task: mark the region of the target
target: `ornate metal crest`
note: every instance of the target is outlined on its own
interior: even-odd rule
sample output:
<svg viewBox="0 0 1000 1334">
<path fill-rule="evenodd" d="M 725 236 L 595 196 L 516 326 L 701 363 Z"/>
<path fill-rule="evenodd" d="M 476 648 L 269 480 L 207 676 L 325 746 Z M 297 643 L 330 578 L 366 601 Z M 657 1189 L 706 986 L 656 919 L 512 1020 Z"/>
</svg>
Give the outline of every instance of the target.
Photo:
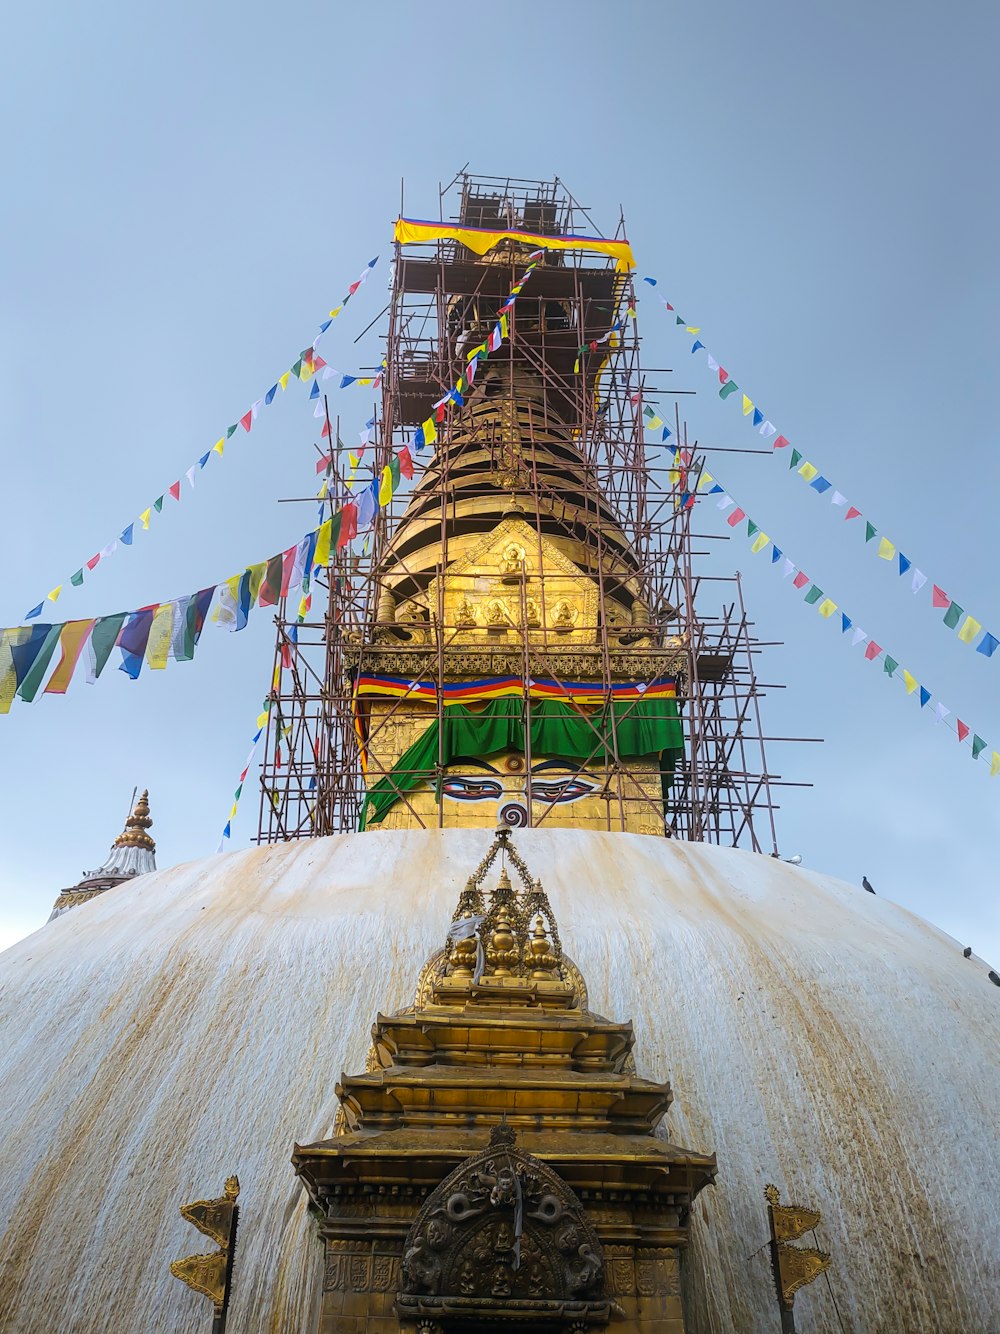
<svg viewBox="0 0 1000 1334">
<path fill-rule="evenodd" d="M 534 1317 L 558 1323 L 601 1323 L 608 1319 L 612 1308 L 604 1296 L 604 1263 L 600 1243 L 578 1200 L 568 1186 L 545 1164 L 516 1147 L 514 1131 L 503 1122 L 493 1130 L 488 1148 L 460 1165 L 431 1194 L 412 1225 L 404 1246 L 401 1290 L 397 1298 L 398 1313 L 409 1318 L 432 1318 L 446 1326 L 449 1320 L 483 1319 L 521 1321 Z"/>
</svg>

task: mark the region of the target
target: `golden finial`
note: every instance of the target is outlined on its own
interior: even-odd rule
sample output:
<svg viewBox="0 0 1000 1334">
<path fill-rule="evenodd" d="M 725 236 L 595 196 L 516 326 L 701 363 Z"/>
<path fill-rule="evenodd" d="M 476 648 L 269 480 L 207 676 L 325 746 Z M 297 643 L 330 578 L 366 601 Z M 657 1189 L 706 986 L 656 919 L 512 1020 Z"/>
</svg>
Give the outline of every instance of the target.
<svg viewBox="0 0 1000 1334">
<path fill-rule="evenodd" d="M 155 853 L 155 842 L 147 832 L 153 823 L 149 815 L 148 791 L 144 789 L 126 823 L 125 830 L 115 839 L 113 847 L 134 847 L 143 848 Z"/>
<path fill-rule="evenodd" d="M 764 1189 L 764 1193 L 768 1203 L 774 1206 L 778 1206 L 780 1199 L 780 1195 L 778 1190 L 774 1184 L 767 1184 Z"/>
<path fill-rule="evenodd" d="M 240 1192 L 240 1185 L 238 1176 L 232 1175 L 226 1179 L 224 1190 L 225 1198 L 231 1200 L 236 1200 Z"/>
<path fill-rule="evenodd" d="M 541 914 L 535 917 L 532 934 L 528 944 L 529 956 L 528 962 L 531 969 L 531 976 L 540 979 L 548 978 L 556 967 L 558 962 L 553 953 Z"/>
<path fill-rule="evenodd" d="M 498 879 L 497 886 L 497 890 L 503 890 L 510 891 L 512 888 L 511 882 L 505 864 L 501 869 Z"/>
<path fill-rule="evenodd" d="M 452 942 L 449 958 L 452 975 L 459 978 L 473 978 L 477 960 L 478 943 L 472 914 L 467 912 L 454 923 L 451 930 Z M 469 922 L 468 933 L 465 937 L 460 935 L 460 923 Z"/>
<path fill-rule="evenodd" d="M 487 954 L 488 960 L 492 967 L 494 976 L 503 977 L 512 976 L 512 966 L 518 962 L 519 953 L 506 908 L 502 903 L 496 912 L 495 927 Z M 500 889 L 506 874 L 505 869 L 501 874 Z"/>
</svg>

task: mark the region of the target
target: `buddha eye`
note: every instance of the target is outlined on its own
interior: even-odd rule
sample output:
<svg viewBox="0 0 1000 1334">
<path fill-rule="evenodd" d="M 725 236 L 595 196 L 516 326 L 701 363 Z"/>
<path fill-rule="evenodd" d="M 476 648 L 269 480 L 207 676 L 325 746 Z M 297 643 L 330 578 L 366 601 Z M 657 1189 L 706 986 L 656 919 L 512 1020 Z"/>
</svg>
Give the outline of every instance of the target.
<svg viewBox="0 0 1000 1334">
<path fill-rule="evenodd" d="M 565 803 L 578 800 L 589 795 L 596 790 L 597 784 L 593 782 L 577 776 L 571 776 L 560 780 L 532 781 L 531 786 L 532 800 L 548 804 Z"/>
<path fill-rule="evenodd" d="M 447 776 L 442 781 L 441 790 L 443 795 L 455 800 L 464 801 L 477 801 L 496 800 L 503 796 L 503 785 L 494 779 L 456 776 Z"/>
</svg>

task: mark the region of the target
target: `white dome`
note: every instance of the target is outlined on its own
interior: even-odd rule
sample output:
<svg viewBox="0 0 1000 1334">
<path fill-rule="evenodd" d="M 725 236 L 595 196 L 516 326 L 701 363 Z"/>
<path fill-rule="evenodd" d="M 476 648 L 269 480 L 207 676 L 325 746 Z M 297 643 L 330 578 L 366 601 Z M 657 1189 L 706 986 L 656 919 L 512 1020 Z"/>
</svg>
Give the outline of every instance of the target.
<svg viewBox="0 0 1000 1334">
<path fill-rule="evenodd" d="M 208 1327 L 209 1305 L 169 1275 L 170 1260 L 210 1247 L 177 1213 L 180 1203 L 217 1194 L 232 1171 L 243 1185 L 230 1329 L 278 1334 L 314 1329 L 322 1256 L 289 1160 L 293 1142 L 311 1142 L 332 1132 L 337 1075 L 363 1069 L 374 1015 L 410 1003 L 420 965 L 440 944 L 459 891 L 489 842 L 479 831 L 365 833 L 268 847 L 195 862 L 121 884 L 0 955 L 0 1220 L 0 1327 L 8 1334 L 141 1334 Z M 565 946 L 588 979 L 591 1008 L 611 1018 L 635 1020 L 639 1072 L 672 1081 L 671 1136 L 686 1146 L 718 1154 L 718 1182 L 696 1200 L 684 1268 L 691 1334 L 770 1334 L 777 1324 L 762 1187 L 773 1180 L 786 1199 L 821 1209 L 817 1243 L 833 1255 L 831 1271 L 796 1298 L 802 1328 L 826 1331 L 849 1329 L 870 1334 L 952 1334 L 1000 1329 L 999 992 L 956 942 L 902 909 L 837 881 L 755 855 L 639 836 L 523 829 L 516 844 L 552 898 Z"/>
</svg>

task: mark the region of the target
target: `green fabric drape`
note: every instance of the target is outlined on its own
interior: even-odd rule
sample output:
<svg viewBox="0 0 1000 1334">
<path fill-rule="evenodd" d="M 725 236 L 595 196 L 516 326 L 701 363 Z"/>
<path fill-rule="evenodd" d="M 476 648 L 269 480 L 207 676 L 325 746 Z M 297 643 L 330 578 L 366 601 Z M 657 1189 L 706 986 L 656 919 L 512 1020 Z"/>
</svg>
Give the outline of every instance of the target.
<svg viewBox="0 0 1000 1334">
<path fill-rule="evenodd" d="M 612 701 L 609 711 L 585 716 L 565 699 L 532 700 L 530 732 L 531 753 L 562 759 L 600 764 L 613 757 L 612 715 L 619 759 L 659 755 L 663 771 L 672 773 L 674 757 L 683 748 L 683 734 L 675 699 L 669 698 Z M 474 711 L 460 702 L 445 707 L 441 724 L 436 719 L 400 758 L 392 773 L 379 780 L 366 795 L 360 828 L 380 822 L 404 792 L 415 789 L 432 778 L 439 762 L 439 736 L 444 732 L 440 752 L 445 767 L 458 758 L 486 756 L 507 751 L 525 753 L 525 729 L 522 700 L 513 696 L 489 700 L 483 709 Z"/>
</svg>

